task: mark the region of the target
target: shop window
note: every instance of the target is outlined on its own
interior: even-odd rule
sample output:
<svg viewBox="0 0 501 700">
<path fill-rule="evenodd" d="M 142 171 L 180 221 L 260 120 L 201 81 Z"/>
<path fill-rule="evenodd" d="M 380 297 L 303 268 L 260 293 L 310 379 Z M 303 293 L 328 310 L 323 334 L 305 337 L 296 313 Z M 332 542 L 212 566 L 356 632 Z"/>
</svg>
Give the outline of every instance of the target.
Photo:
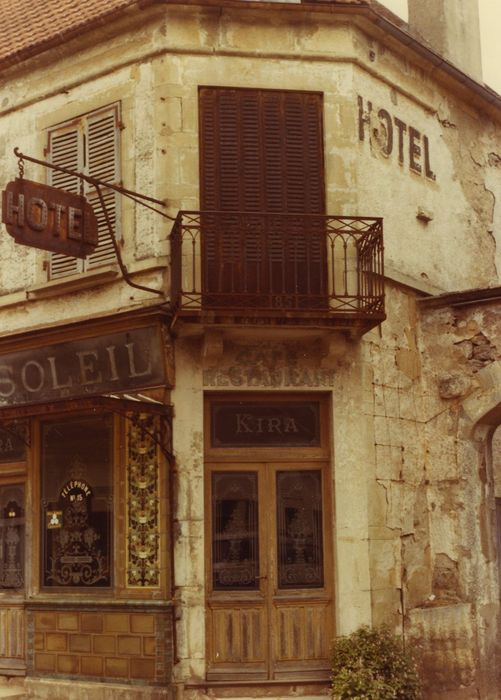
<svg viewBox="0 0 501 700">
<path fill-rule="evenodd" d="M 76 417 L 71 419 L 45 421 L 41 426 L 42 453 L 41 457 L 42 539 L 42 587 L 89 588 L 109 588 L 112 584 L 112 515 L 113 453 L 113 420 L 110 414 L 95 416 Z"/>
<path fill-rule="evenodd" d="M 56 165 L 91 176 L 111 184 L 120 184 L 120 151 L 119 105 L 115 104 L 81 116 L 71 121 L 54 126 L 48 130 L 48 160 Z M 97 193 L 93 187 L 66 173 L 49 170 L 49 184 L 75 193 L 83 192 L 93 207 L 98 220 L 99 243 L 95 251 L 84 260 L 55 253 L 51 255 L 49 269 L 49 278 L 59 278 L 93 269 L 114 262 L 115 256 L 113 244 Z M 108 188 L 101 188 L 110 221 L 118 239 L 120 230 L 119 211 L 119 194 Z"/>
<path fill-rule="evenodd" d="M 0 486 L 0 589 L 18 589 L 24 587 L 24 529 L 25 521 L 24 488 L 22 484 Z"/>
</svg>

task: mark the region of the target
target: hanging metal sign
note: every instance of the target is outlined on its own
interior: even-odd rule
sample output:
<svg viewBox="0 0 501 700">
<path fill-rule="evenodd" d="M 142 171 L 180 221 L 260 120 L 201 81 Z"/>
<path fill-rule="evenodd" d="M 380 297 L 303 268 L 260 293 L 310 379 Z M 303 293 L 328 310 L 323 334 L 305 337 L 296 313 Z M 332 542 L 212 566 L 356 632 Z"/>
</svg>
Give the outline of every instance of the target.
<svg viewBox="0 0 501 700">
<path fill-rule="evenodd" d="M 83 195 L 79 195 L 46 185 L 21 178 L 9 182 L 2 194 L 2 220 L 8 232 L 18 243 L 65 255 L 84 258 L 95 250 L 98 243 L 98 228 L 97 219 L 92 207 Z"/>
</svg>

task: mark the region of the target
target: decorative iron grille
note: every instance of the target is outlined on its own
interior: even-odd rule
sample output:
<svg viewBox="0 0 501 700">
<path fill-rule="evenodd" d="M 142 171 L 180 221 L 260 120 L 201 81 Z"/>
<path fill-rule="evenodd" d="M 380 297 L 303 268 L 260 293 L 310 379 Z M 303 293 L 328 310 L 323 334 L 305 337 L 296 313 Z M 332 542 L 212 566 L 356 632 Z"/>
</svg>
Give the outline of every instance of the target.
<svg viewBox="0 0 501 700">
<path fill-rule="evenodd" d="M 130 414 L 127 455 L 127 587 L 158 587 L 160 580 L 160 557 L 159 546 L 160 516 L 159 499 L 160 495 L 159 478 L 159 458 L 155 436 L 160 436 L 160 417 L 149 414 Z"/>
</svg>

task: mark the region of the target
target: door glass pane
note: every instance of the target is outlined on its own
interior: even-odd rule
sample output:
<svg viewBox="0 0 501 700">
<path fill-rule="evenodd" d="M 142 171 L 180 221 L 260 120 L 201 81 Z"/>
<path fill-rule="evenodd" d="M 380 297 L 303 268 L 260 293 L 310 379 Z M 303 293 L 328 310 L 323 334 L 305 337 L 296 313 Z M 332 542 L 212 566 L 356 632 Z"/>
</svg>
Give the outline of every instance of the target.
<svg viewBox="0 0 501 700">
<path fill-rule="evenodd" d="M 281 589 L 322 587 L 324 578 L 323 571 L 321 476 L 320 471 L 277 471 L 277 537 L 278 559 L 278 585 Z"/>
<path fill-rule="evenodd" d="M 7 485 L 0 487 L 0 589 L 14 589 L 23 587 L 24 583 L 24 526 L 25 522 L 24 501 L 24 485 Z"/>
<path fill-rule="evenodd" d="M 257 484 L 257 474 L 252 472 L 217 472 L 212 474 L 212 505 L 213 529 L 212 533 L 213 565 L 213 590 L 255 590 L 259 588 L 258 519 Z"/>
<path fill-rule="evenodd" d="M 42 556 L 42 586 L 87 587 L 110 587 L 111 581 L 112 448 L 112 417 L 106 414 L 96 416 L 46 422 L 42 427 L 42 448 L 41 471 L 43 551 Z"/>
</svg>

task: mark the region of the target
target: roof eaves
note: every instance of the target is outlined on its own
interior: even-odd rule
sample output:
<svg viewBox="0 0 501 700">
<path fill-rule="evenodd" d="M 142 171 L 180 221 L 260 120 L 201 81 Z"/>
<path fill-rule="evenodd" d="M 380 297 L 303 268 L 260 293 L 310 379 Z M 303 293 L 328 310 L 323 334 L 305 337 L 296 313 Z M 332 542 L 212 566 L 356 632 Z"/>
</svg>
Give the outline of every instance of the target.
<svg viewBox="0 0 501 700">
<path fill-rule="evenodd" d="M 476 304 L 501 301 L 501 286 L 496 286 L 492 287 L 470 289 L 462 291 L 450 292 L 432 296 L 425 297 L 418 300 L 421 305 L 428 308 L 438 308 L 447 306 L 456 307 L 464 306 Z"/>
<path fill-rule="evenodd" d="M 97 27 L 102 26 L 120 17 L 132 5 L 137 5 L 137 0 L 129 0 L 124 2 L 120 7 L 111 9 L 61 31 L 56 32 L 47 38 L 40 41 L 35 41 L 25 46 L 6 55 L 0 59 L 0 69 L 6 69 L 58 46 L 69 40 L 73 39 L 90 30 Z"/>
</svg>

